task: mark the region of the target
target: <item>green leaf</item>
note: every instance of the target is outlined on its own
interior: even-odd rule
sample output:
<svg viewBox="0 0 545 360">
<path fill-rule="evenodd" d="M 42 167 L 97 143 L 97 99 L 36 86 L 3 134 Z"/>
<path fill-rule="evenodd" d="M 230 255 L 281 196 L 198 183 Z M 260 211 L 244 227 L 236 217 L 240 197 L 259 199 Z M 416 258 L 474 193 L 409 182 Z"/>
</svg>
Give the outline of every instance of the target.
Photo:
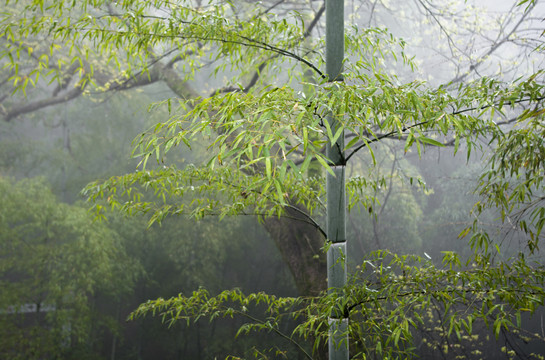
<svg viewBox="0 0 545 360">
<path fill-rule="evenodd" d="M 444 144 L 435 140 L 434 139 L 422 136 L 417 139 L 423 143 L 429 144 L 435 146 L 442 147 L 446 146 Z"/>
<path fill-rule="evenodd" d="M 327 163 L 325 158 L 320 154 L 316 154 L 315 157 L 322 166 L 323 167 L 332 175 L 335 176 L 334 172 L 333 171 L 329 165 Z"/>
</svg>

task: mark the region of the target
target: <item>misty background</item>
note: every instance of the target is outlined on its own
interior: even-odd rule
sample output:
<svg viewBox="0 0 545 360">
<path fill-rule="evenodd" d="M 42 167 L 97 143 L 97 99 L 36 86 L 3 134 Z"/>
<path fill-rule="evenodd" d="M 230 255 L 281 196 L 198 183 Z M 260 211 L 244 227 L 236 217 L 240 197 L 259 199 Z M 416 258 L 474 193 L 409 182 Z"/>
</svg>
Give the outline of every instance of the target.
<svg viewBox="0 0 545 360">
<path fill-rule="evenodd" d="M 51 348 L 61 347 L 65 359 L 219 359 L 232 352 L 244 354 L 256 342 L 282 343 L 272 335 L 233 338 L 241 320 L 201 321 L 190 327 L 181 321 L 169 327 L 156 316 L 126 322 L 128 314 L 147 299 L 166 298 L 205 287 L 212 293 L 239 287 L 244 293 L 263 291 L 281 296 L 299 296 L 293 276 L 271 238 L 255 216 L 241 216 L 221 219 L 210 216 L 199 221 L 173 216 L 148 228 L 148 217 L 109 212 L 106 220 L 97 221 L 80 191 L 90 182 L 135 171 L 140 159 L 132 157 L 133 139 L 170 115 L 162 107 L 149 111 L 150 104 L 177 96 L 163 79 L 126 88 L 92 89 L 72 99 L 19 114 L 10 111 L 49 96 L 59 84 L 42 81 L 25 95 L 11 91 L 4 67 L 0 89 L 2 119 L 0 129 L 0 284 L 0 355 L 5 349 L 37 359 Z M 442 251 L 456 251 L 462 255 L 471 253 L 467 239 L 458 235 L 475 220 L 471 210 L 480 197 L 473 192 L 487 163 L 489 144 L 484 142 L 468 156 L 462 147 L 455 156 L 453 143 L 443 149 L 430 147 L 420 156 L 413 150 L 405 152 L 403 143 L 385 142 L 377 145 L 376 167 L 367 153 L 359 153 L 346 172 L 376 183 L 365 190 L 378 200 L 371 208 L 355 205 L 349 213 L 348 234 L 349 270 L 356 272 L 365 253 L 379 249 L 418 255 L 440 262 Z M 349 0 L 345 2 L 348 27 L 384 27 L 407 42 L 406 51 L 419 67 L 412 72 L 393 64 L 389 69 L 402 83 L 424 79 L 432 86 L 447 83 L 457 84 L 490 75 L 509 82 L 543 68 L 543 53 L 533 50 L 541 40 L 545 7 L 541 1 L 530 7 L 516 7 L 516 1 Z M 545 342 L 497 339 L 484 327 L 475 338 L 462 342 L 460 347 L 444 352 L 432 329 L 423 329 L 418 350 L 423 358 L 457 358 L 494 359 L 509 341 L 515 341 L 522 350 L 517 356 L 535 353 L 545 356 Z M 506 257 L 525 243 L 516 228 L 500 223 L 498 213 L 491 211 L 477 220 L 494 238 Z M 196 92 L 204 96 L 230 80 L 232 72 L 213 74 L 214 62 L 203 58 L 199 70 L 188 82 Z M 311 18 L 320 10 L 321 1 L 262 1 L 262 6 L 280 14 L 294 9 Z M 205 141 L 190 150 L 182 146 L 169 154 L 169 161 L 180 167 L 203 160 L 207 145 Z M 524 320 L 524 328 L 545 340 L 542 311 Z M 52 308 L 46 301 L 53 294 L 65 300 L 63 309 Z M 315 39 L 325 36 L 323 18 L 312 34 Z M 183 61 L 173 66 L 176 72 L 185 77 Z M 12 315 L 16 310 L 34 317 Z M 284 79 L 274 78 L 269 83 L 280 84 Z M 426 186 L 407 185 L 409 179 L 415 182 Z M 240 9 L 248 5 L 241 0 Z"/>
</svg>

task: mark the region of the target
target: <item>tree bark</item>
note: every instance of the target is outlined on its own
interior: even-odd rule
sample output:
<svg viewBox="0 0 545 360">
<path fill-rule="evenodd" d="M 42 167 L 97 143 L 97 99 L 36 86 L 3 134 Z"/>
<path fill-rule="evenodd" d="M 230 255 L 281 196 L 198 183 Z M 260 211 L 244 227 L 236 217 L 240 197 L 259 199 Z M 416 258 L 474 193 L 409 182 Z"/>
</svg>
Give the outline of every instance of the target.
<svg viewBox="0 0 545 360">
<path fill-rule="evenodd" d="M 280 252 L 283 259 L 288 266 L 293 276 L 297 288 L 300 296 L 315 296 L 327 288 L 326 258 L 322 248 L 324 246 L 325 240 L 321 232 L 314 224 L 310 223 L 308 218 L 304 214 L 304 209 L 298 208 L 301 212 L 289 207 L 286 210 L 286 216 L 266 218 L 263 223 L 265 228 L 275 243 Z"/>
</svg>

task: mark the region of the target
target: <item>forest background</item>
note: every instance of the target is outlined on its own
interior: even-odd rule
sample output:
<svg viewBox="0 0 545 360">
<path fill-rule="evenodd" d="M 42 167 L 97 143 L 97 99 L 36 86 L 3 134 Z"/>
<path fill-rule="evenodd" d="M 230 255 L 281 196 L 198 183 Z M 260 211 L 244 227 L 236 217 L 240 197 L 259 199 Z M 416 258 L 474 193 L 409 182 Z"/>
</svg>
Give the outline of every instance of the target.
<svg viewBox="0 0 545 360">
<path fill-rule="evenodd" d="M 142 158 L 130 159 L 133 142 L 143 131 L 171 118 L 177 100 L 216 92 L 230 93 L 238 86 L 271 89 L 286 82 L 308 97 L 316 80 L 299 66 L 282 62 L 270 67 L 264 65 L 263 55 L 244 59 L 251 64 L 246 71 L 231 69 L 233 49 L 184 42 L 173 48 L 134 47 L 113 57 L 93 52 L 90 39 L 75 43 L 54 41 L 55 27 L 34 33 L 32 13 L 40 11 L 40 2 L 27 8 L 25 2 L 5 2 L 2 22 L 3 46 L 2 112 L 4 120 L 0 126 L 2 286 L 0 351 L 10 358 L 41 358 L 51 356 L 66 358 L 220 358 L 231 354 L 250 358 L 260 343 L 286 351 L 267 355 L 293 357 L 293 346 L 267 332 L 255 338 L 233 337 L 244 320 L 199 321 L 189 327 L 184 321 L 165 326 L 160 319 L 148 317 L 126 322 L 127 315 L 148 299 L 167 298 L 204 287 L 212 294 L 239 287 L 244 293 L 263 291 L 281 296 L 315 295 L 325 287 L 316 280 L 324 276 L 312 263 L 323 264 L 323 237 L 305 235 L 301 221 L 273 216 L 261 224 L 255 213 L 224 218 L 220 211 L 201 214 L 199 206 L 187 216 L 164 217 L 150 208 L 145 216 L 125 217 L 115 212 L 107 213 L 108 221 L 96 222 L 78 194 L 89 182 L 133 172 Z M 484 198 L 475 193 L 498 144 L 479 139 L 468 154 L 464 140 L 446 133 L 422 136 L 420 142 L 409 143 L 407 133 L 392 137 L 394 141 L 380 141 L 373 152 L 357 153 L 348 169 L 354 189 L 362 189 L 349 214 L 348 236 L 349 270 L 354 273 L 362 270 L 361 260 L 377 249 L 420 255 L 423 260 L 441 264 L 446 252 L 456 252 L 463 261 L 475 255 L 466 238 L 458 236 L 470 228 L 489 237 L 491 246 L 498 249 L 493 258 L 508 259 L 521 252 L 539 260 L 532 246 L 539 244 L 541 213 L 532 217 L 521 211 L 502 217 L 501 205 L 479 214 L 474 205 Z M 406 41 L 404 50 L 414 69 L 395 60 L 392 50 L 400 43 L 388 35 L 383 50 L 393 54 L 377 56 L 378 67 L 400 84 L 424 80 L 431 88 L 447 82 L 453 87 L 488 77 L 514 84 L 535 74 L 534 101 L 522 104 L 530 115 L 521 118 L 518 108 L 491 116 L 507 129 L 532 128 L 537 139 L 543 130 L 540 100 L 543 7 L 538 2 L 518 3 L 425 2 L 355 2 L 347 3 L 348 25 L 356 28 L 383 27 Z M 438 310 L 414 336 L 417 353 L 423 357 L 495 357 L 499 352 L 511 357 L 537 357 L 544 344 L 540 312 L 524 317 L 524 328 L 513 333 L 508 326 L 487 328 L 484 323 L 460 342 Z M 316 54 L 323 50 L 317 39 L 323 35 L 322 2 L 299 3 L 281 2 L 260 4 L 259 11 L 283 16 L 296 9 L 307 28 L 301 54 Z M 177 147 L 158 168 L 184 167 L 208 159 L 207 150 L 215 139 L 204 137 L 189 149 Z M 97 19 L 107 15 L 125 25 L 138 18 L 127 11 L 118 14 L 114 3 L 98 3 L 90 10 L 77 5 L 65 12 L 75 19 L 87 11 Z M 543 187 L 534 183 L 530 200 L 523 198 L 528 212 L 543 208 Z M 253 4 L 243 2 L 229 6 L 233 18 L 255 16 Z M 27 36 L 9 34 L 13 18 L 26 19 Z M 312 161 L 307 169 L 310 179 L 321 179 L 328 170 Z M 536 174 L 543 170 L 543 143 L 535 143 Z M 323 224 L 322 213 L 318 208 L 311 219 Z M 238 199 L 246 200 L 250 196 L 238 188 Z M 367 35 L 374 40 L 383 36 L 378 30 Z M 281 330 L 288 333 L 297 322 L 290 322 Z M 191 204 L 191 192 L 185 192 L 183 202 Z M 302 270 L 296 263 L 302 260 L 311 263 Z M 147 63 L 147 72 L 138 70 L 142 63 Z M 144 199 L 153 199 L 152 194 L 143 194 Z M 194 3 L 195 10 L 205 4 Z"/>
</svg>

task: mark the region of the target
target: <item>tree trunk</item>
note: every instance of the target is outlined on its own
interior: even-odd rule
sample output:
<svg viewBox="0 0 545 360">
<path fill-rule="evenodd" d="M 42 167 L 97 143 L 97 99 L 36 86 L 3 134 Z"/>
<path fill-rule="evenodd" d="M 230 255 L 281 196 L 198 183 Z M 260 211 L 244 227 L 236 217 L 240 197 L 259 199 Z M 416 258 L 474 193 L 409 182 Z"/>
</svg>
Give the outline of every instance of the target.
<svg viewBox="0 0 545 360">
<path fill-rule="evenodd" d="M 308 218 L 302 213 L 306 211 L 298 206 L 301 211 L 288 207 L 286 210 L 286 216 L 280 217 L 271 217 L 264 220 L 264 227 L 270 235 L 280 252 L 283 259 L 288 266 L 293 276 L 295 283 L 300 295 L 305 296 L 315 296 L 327 288 L 326 258 L 322 248 L 323 248 L 325 240 L 321 232 L 315 225 L 310 223 Z"/>
</svg>

